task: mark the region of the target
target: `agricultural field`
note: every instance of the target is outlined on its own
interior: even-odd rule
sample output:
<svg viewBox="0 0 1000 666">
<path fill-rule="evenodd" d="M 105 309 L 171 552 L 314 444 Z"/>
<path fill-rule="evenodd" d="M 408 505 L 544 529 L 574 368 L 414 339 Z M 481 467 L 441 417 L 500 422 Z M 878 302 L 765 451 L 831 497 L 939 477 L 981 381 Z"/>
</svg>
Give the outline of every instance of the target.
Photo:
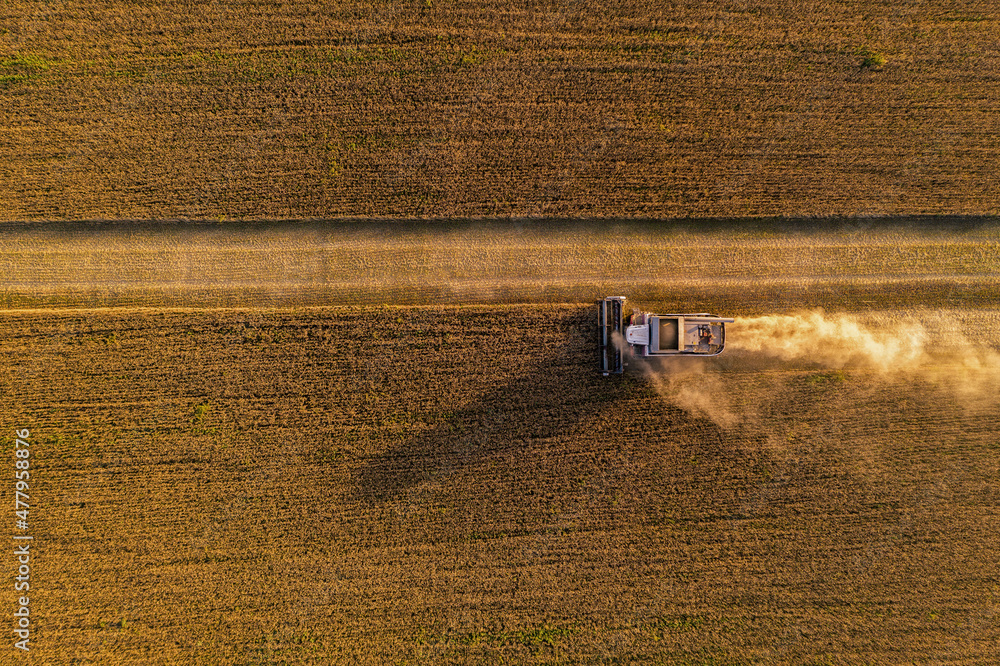
<svg viewBox="0 0 1000 666">
<path fill-rule="evenodd" d="M 875 4 L 861 0 L 749 3 L 744 0 L 647 2 L 478 2 L 427 0 L 353 2 L 242 0 L 209 3 L 163 2 L 7 0 L 0 13 L 0 220 L 263 219 L 359 217 L 674 217 L 954 215 L 996 214 L 998 128 L 1000 14 L 993 3 L 935 0 Z"/>
<path fill-rule="evenodd" d="M 30 430 L 30 516 L 19 529 L 9 508 L 11 535 L 31 537 L 31 652 L 0 644 L 0 664 L 996 664 L 1000 653 L 1000 457 L 1000 233 L 997 183 L 1000 12 L 986 2 L 821 0 L 812 3 L 375 0 L 363 2 L 5 0 L 0 10 L 0 390 L 5 398 L 0 458 L 18 468 L 16 432 Z M 650 311 L 711 311 L 734 318 L 725 355 L 698 363 L 631 364 L 623 378 L 598 375 L 594 298 L 620 294 Z M 11 583 L 4 598 L 12 630 L 18 601 Z M 19 569 L 13 554 L 0 562 L 7 584 Z"/>
<path fill-rule="evenodd" d="M 297 293 L 268 272 L 245 276 L 244 289 L 267 283 L 282 296 L 263 308 L 231 301 L 221 288 L 247 257 L 239 230 L 199 237 L 198 227 L 93 238 L 107 230 L 84 229 L 66 246 L 56 229 L 5 228 L 5 269 L 12 278 L 32 250 L 36 279 L 63 294 L 48 304 L 8 304 L 0 316 L 0 388 L 6 398 L 3 460 L 13 460 L 13 430 L 30 428 L 32 459 L 32 650 L 21 663 L 583 664 L 608 663 L 733 664 L 989 663 L 996 657 L 999 549 L 997 424 L 1000 413 L 1000 314 L 986 296 L 995 288 L 997 231 L 987 224 L 941 231 L 882 228 L 775 234 L 636 227 L 616 245 L 595 241 L 601 230 L 508 229 L 529 237 L 519 246 L 461 226 L 420 247 L 432 228 L 417 223 L 347 241 L 372 261 L 406 255 L 421 265 L 354 271 L 353 295 L 382 280 L 426 278 L 427 288 L 402 305 L 343 300 L 324 305 L 293 302 Z M 621 379 L 597 373 L 595 307 L 584 299 L 549 301 L 609 283 L 651 309 L 667 309 L 681 285 L 636 287 L 594 258 L 652 258 L 663 275 L 692 263 L 700 268 L 698 290 L 672 303 L 734 315 L 726 354 L 704 363 L 656 367 L 634 364 Z M 357 227 L 293 244 L 282 225 L 253 235 L 272 266 L 338 281 L 357 255 L 323 250 L 340 234 L 361 234 Z M 514 304 L 492 288 L 499 278 L 558 284 L 560 290 Z M 139 304 L 122 298 L 158 256 L 164 281 Z M 481 285 L 478 297 L 435 290 L 461 266 Z M 208 266 L 217 274 L 194 292 L 171 289 Z M 109 246 L 136 258 L 117 275 L 104 263 Z M 501 277 L 497 263 L 520 257 Z M 118 302 L 83 302 L 116 293 Z M 212 306 L 195 305 L 208 292 Z"/>
</svg>

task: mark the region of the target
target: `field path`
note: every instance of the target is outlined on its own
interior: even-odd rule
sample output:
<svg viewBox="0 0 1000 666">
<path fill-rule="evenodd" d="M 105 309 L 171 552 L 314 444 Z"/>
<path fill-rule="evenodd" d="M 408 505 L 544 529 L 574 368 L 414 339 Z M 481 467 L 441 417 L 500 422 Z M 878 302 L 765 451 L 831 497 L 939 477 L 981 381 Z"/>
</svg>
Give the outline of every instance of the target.
<svg viewBox="0 0 1000 666">
<path fill-rule="evenodd" d="M 401 304 L 585 302 L 606 294 L 621 293 L 649 304 L 663 303 L 679 309 L 708 307 L 738 314 L 761 313 L 791 307 L 861 310 L 885 307 L 977 307 L 993 305 L 1000 282 L 1000 226 L 987 222 L 958 228 L 945 224 L 943 230 L 887 224 L 875 227 L 856 225 L 779 233 L 738 226 L 625 222 L 509 222 L 440 223 L 414 222 L 232 224 L 41 226 L 0 227 L 0 269 L 4 276 L 0 305 L 7 308 L 140 306 L 241 307 L 394 303 Z"/>
</svg>

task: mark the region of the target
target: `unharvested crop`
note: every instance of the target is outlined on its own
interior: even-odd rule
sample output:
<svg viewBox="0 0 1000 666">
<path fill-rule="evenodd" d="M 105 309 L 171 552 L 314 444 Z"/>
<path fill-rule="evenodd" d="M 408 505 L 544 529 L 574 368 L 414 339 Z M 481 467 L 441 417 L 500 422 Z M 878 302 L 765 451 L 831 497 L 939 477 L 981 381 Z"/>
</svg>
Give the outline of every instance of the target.
<svg viewBox="0 0 1000 666">
<path fill-rule="evenodd" d="M 939 0 L 901 4 L 852 0 L 799 3 L 594 2 L 548 3 L 305 2 L 226 1 L 199 5 L 173 0 L 154 3 L 9 0 L 0 11 L 0 220 L 119 219 L 286 219 L 373 216 L 653 217 L 790 215 L 997 214 L 991 157 L 999 147 L 995 119 L 998 19 L 996 8 Z"/>
</svg>

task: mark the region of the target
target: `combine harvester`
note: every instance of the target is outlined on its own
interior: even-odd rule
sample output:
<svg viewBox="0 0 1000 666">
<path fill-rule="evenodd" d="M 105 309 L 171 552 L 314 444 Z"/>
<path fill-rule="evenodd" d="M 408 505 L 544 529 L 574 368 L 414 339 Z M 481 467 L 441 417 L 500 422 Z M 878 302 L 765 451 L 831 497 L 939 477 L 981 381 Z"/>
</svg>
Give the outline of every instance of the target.
<svg viewBox="0 0 1000 666">
<path fill-rule="evenodd" d="M 625 364 L 623 354 L 627 345 L 632 355 L 640 357 L 716 356 L 723 351 L 725 344 L 725 324 L 735 320 L 705 313 L 660 315 L 642 312 L 636 309 L 626 318 L 623 313 L 626 296 L 611 296 L 598 301 L 598 327 L 601 369 L 604 376 L 623 373 Z"/>
</svg>

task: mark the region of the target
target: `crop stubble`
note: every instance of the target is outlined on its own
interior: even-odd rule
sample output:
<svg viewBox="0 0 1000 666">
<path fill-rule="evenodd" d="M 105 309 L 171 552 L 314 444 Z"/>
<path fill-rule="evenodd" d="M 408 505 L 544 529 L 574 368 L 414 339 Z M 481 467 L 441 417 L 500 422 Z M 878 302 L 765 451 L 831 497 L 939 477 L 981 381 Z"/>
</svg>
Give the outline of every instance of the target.
<svg viewBox="0 0 1000 666">
<path fill-rule="evenodd" d="M 427 663 L 587 663 L 603 656 L 671 663 L 937 660 L 973 663 L 995 655 L 997 586 L 995 398 L 968 410 L 961 394 L 918 374 L 891 377 L 858 363 L 837 369 L 804 359 L 776 360 L 746 348 L 693 376 L 726 400 L 732 418 L 721 425 L 675 401 L 640 372 L 612 381 L 595 375 L 593 308 L 579 305 L 338 307 L 286 310 L 146 310 L 6 312 L 0 346 L 9 424 L 33 430 L 36 556 L 32 582 L 37 657 L 59 661 L 74 657 L 101 663 L 170 662 Z M 988 334 L 985 345 L 996 345 L 996 312 L 967 309 L 946 314 Z"/>
</svg>

